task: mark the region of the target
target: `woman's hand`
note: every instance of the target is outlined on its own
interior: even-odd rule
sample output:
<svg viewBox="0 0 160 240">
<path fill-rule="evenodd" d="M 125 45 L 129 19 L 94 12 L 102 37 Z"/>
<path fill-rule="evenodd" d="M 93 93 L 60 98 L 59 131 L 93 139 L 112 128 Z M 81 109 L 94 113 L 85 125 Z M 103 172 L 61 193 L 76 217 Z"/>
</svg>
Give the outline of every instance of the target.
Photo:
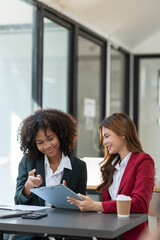
<svg viewBox="0 0 160 240">
<path fill-rule="evenodd" d="M 36 169 L 31 170 L 28 174 L 28 178 L 25 184 L 24 191 L 24 192 L 26 195 L 30 195 L 31 193 L 30 189 L 35 187 L 39 187 L 42 183 L 42 179 L 41 175 L 37 174 L 39 175 L 35 176 Z"/>
<path fill-rule="evenodd" d="M 82 212 L 89 211 L 98 211 L 102 212 L 103 210 L 102 204 L 101 202 L 97 202 L 95 201 L 91 198 L 87 196 L 81 194 L 77 194 L 84 199 L 83 200 L 83 201 L 70 197 L 68 197 L 68 201 L 73 204 L 77 205 L 77 206 Z"/>
</svg>

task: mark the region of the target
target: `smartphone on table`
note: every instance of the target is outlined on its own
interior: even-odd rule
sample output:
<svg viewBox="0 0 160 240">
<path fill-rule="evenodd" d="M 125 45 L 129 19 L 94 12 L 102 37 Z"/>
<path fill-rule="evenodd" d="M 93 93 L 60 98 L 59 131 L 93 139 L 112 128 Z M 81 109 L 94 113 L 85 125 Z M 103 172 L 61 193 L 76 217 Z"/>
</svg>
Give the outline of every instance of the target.
<svg viewBox="0 0 160 240">
<path fill-rule="evenodd" d="M 31 213 L 23 215 L 22 216 L 23 219 L 39 219 L 44 217 L 48 215 L 47 213 L 39 213 L 35 212 L 37 213 Z"/>
</svg>

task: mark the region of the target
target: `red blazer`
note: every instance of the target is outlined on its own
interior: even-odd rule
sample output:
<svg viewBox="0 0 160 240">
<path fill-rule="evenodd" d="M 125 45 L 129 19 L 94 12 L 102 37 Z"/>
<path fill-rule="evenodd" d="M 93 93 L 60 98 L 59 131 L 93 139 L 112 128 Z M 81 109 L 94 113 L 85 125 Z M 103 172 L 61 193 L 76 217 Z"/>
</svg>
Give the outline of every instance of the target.
<svg viewBox="0 0 160 240">
<path fill-rule="evenodd" d="M 132 153 L 125 170 L 121 180 L 118 192 L 118 194 L 123 194 L 129 196 L 131 196 L 132 199 L 131 204 L 131 213 L 148 213 L 149 203 L 151 198 L 154 185 L 154 162 L 153 160 L 148 154 L 144 153 Z M 104 211 L 104 213 L 116 213 L 117 211 L 116 205 L 116 201 L 112 201 L 108 191 L 108 189 L 106 189 L 105 191 L 104 189 L 102 196 L 103 196 L 103 200 L 102 204 Z M 143 230 L 148 227 L 148 222 L 146 222 L 125 233 L 122 238 L 124 240 L 136 240 Z"/>
</svg>

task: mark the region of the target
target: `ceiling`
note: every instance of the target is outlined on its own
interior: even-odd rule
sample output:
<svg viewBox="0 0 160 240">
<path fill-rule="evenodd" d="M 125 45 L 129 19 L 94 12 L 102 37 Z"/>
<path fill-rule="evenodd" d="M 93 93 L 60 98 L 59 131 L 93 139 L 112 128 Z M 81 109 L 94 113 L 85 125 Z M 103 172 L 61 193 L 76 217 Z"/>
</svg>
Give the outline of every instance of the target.
<svg viewBox="0 0 160 240">
<path fill-rule="evenodd" d="M 89 24 L 105 34 L 111 39 L 116 39 L 124 45 L 130 49 L 134 49 L 138 45 L 144 42 L 148 39 L 157 35 L 160 31 L 160 0 L 47 0 L 60 6 L 60 8 L 75 15 L 82 19 Z M 42 2 L 48 3 L 46 0 Z"/>
</svg>

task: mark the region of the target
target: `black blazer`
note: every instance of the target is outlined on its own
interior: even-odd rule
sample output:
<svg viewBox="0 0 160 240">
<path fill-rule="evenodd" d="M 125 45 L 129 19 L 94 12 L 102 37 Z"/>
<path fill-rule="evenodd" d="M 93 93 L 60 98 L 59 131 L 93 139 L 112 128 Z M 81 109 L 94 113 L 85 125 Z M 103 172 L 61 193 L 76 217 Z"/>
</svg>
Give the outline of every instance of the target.
<svg viewBox="0 0 160 240">
<path fill-rule="evenodd" d="M 45 179 L 44 158 L 38 160 L 28 159 L 24 156 L 19 164 L 17 181 L 15 197 L 14 196 L 15 204 L 21 204 L 34 205 L 43 206 L 46 202 L 34 194 L 32 192 L 31 195 L 27 196 L 24 193 L 24 186 L 27 180 L 28 176 L 28 174 L 31 170 L 36 169 L 36 175 L 40 174 L 42 177 L 43 182 L 42 183 L 40 187 L 45 186 L 46 184 Z M 66 169 L 64 169 L 64 173 L 62 177 L 61 184 L 64 179 L 67 183 L 67 186 L 75 192 L 77 193 L 86 194 L 87 174 L 86 163 L 83 161 L 73 156 L 69 156 L 72 166 L 72 170 Z"/>
</svg>

